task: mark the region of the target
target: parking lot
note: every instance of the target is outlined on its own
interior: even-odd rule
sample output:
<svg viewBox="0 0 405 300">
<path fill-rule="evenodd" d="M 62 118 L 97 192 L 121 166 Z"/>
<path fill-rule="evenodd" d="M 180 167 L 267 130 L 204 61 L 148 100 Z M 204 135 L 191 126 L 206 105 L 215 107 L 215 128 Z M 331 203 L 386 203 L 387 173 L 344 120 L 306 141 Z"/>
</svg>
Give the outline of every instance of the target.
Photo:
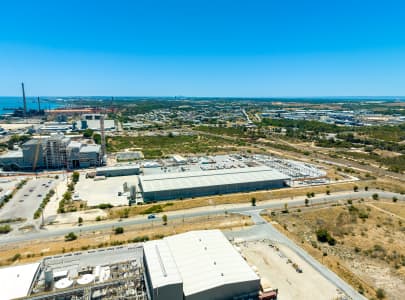
<svg viewBox="0 0 405 300">
<path fill-rule="evenodd" d="M 138 178 L 136 175 L 130 176 L 108 177 L 103 180 L 95 180 L 91 178 L 85 178 L 85 174 L 81 174 L 79 181 L 75 187 L 75 193 L 81 201 L 82 200 L 87 201 L 87 207 L 96 206 L 100 204 L 107 203 L 115 206 L 128 205 L 128 200 L 126 195 L 123 190 L 123 185 L 126 181 L 129 186 L 138 184 Z M 118 194 L 121 193 L 121 196 Z"/>
<path fill-rule="evenodd" d="M 27 178 L 28 180 L 26 184 L 19 190 L 16 193 L 10 200 L 10 201 L 3 206 L 0 210 L 0 219 L 9 219 L 22 218 L 27 219 L 27 221 L 33 220 L 33 214 L 38 208 L 43 199 L 49 191 L 49 190 L 53 188 L 56 180 L 52 178 L 40 178 L 36 179 L 31 177 L 32 178 Z"/>
</svg>

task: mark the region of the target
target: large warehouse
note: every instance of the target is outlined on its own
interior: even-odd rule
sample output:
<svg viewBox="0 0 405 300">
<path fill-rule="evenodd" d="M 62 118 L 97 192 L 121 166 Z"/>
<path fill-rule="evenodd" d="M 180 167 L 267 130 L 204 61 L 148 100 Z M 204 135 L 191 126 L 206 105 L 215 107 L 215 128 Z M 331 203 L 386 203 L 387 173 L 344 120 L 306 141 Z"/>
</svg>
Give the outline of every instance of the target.
<svg viewBox="0 0 405 300">
<path fill-rule="evenodd" d="M 149 292 L 152 300 L 164 300 L 168 299 L 175 300 L 238 299 L 250 299 L 257 297 L 260 287 L 260 279 L 226 238 L 220 230 L 207 230 L 205 231 L 193 231 L 168 237 L 161 240 L 146 242 L 144 248 L 144 262 Z"/>
<path fill-rule="evenodd" d="M 232 193 L 279 188 L 285 187 L 290 178 L 287 176 L 271 168 L 264 166 L 254 167 L 205 171 L 199 171 L 176 173 L 166 173 L 155 175 L 148 175 L 140 176 L 139 181 L 140 189 L 143 195 L 144 201 L 151 201 L 175 199 L 214 195 Z"/>
</svg>

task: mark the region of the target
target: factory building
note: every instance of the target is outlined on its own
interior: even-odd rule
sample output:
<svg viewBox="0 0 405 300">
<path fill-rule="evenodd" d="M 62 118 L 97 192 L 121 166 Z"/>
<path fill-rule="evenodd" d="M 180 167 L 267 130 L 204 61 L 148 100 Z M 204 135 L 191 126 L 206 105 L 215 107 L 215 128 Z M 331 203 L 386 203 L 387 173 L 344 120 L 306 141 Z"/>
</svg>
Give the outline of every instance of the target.
<svg viewBox="0 0 405 300">
<path fill-rule="evenodd" d="M 220 230 L 205 230 L 201 231 L 193 231 L 167 237 L 161 240 L 146 242 L 144 246 L 144 263 L 149 292 L 151 300 L 161 300 L 165 299 L 178 300 L 237 299 L 257 299 L 260 287 L 260 279 L 226 238 Z"/>
<path fill-rule="evenodd" d="M 166 173 L 155 175 L 145 175 L 139 177 L 139 185 L 145 201 L 153 201 L 186 198 L 242 192 L 280 188 L 285 187 L 291 178 L 271 168 L 264 166 L 259 167 L 254 167 L 230 169 L 207 171 L 200 171 L 176 173 Z"/>
<path fill-rule="evenodd" d="M 138 175 L 140 172 L 140 166 L 136 164 L 128 164 L 126 165 L 119 165 L 106 167 L 102 167 L 96 168 L 96 176 L 103 176 L 108 177 L 123 176 Z"/>
<path fill-rule="evenodd" d="M 62 134 L 53 134 L 49 136 L 32 139 L 22 145 L 21 150 L 10 152 L 4 155 L 0 156 L 0 164 L 3 168 L 36 170 L 37 169 L 56 169 L 67 168 L 71 169 L 93 167 L 102 165 L 101 156 L 101 146 L 94 144 L 85 144 L 74 141 Z"/>
<path fill-rule="evenodd" d="M 100 114 L 82 114 L 82 119 L 80 123 L 81 130 L 88 129 L 97 130 L 101 130 L 100 122 L 102 115 Z M 111 119 L 105 119 L 104 122 L 104 129 L 107 130 L 115 130 L 115 121 Z"/>
</svg>

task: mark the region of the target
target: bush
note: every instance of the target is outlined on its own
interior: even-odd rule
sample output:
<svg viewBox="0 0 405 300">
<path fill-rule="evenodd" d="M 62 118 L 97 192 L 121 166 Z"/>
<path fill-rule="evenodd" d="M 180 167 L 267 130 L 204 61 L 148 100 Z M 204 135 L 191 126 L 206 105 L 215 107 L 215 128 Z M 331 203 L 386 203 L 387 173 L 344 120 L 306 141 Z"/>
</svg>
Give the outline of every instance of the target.
<svg viewBox="0 0 405 300">
<path fill-rule="evenodd" d="M 101 203 L 103 204 L 99 204 L 98 207 L 100 209 L 108 209 L 113 207 L 114 206 L 109 203 Z"/>
<path fill-rule="evenodd" d="M 378 288 L 376 292 L 376 295 L 378 299 L 384 299 L 386 297 L 385 292 L 382 288 Z"/>
<path fill-rule="evenodd" d="M 83 218 L 81 217 L 78 218 L 78 223 L 81 224 L 83 223 Z"/>
<path fill-rule="evenodd" d="M 79 181 L 80 173 L 76 171 L 74 171 L 72 175 L 72 180 L 75 185 L 78 181 Z"/>
<path fill-rule="evenodd" d="M 101 221 L 101 219 L 102 221 L 101 216 L 97 216 L 96 219 L 96 221 Z"/>
<path fill-rule="evenodd" d="M 358 188 L 359 189 L 357 185 L 356 184 L 353 188 L 354 193 L 355 192 L 358 192 Z"/>
<path fill-rule="evenodd" d="M 0 234 L 6 234 L 10 232 L 11 230 L 12 232 L 12 227 L 11 229 L 10 225 L 7 224 L 7 225 L 0 226 Z"/>
<path fill-rule="evenodd" d="M 71 232 L 66 235 L 65 236 L 65 241 L 72 241 L 77 239 L 77 236 L 72 232 Z"/>
<path fill-rule="evenodd" d="M 327 242 L 329 245 L 334 246 L 336 243 L 336 239 L 332 237 L 326 229 L 322 228 L 316 231 L 317 240 L 320 242 L 325 243 Z"/>
<path fill-rule="evenodd" d="M 379 195 L 376 193 L 375 192 L 372 196 L 373 201 L 374 200 L 378 200 L 379 199 Z"/>
<path fill-rule="evenodd" d="M 21 258 L 21 254 L 19 253 L 16 254 L 12 257 L 11 257 L 10 261 L 14 262 Z"/>
<path fill-rule="evenodd" d="M 122 227 L 116 227 L 114 230 L 114 232 L 116 235 L 121 234 L 125 233 L 124 232 L 124 228 Z"/>
<path fill-rule="evenodd" d="M 394 203 L 398 201 L 398 199 L 395 195 L 392 199 L 392 200 Z"/>
<path fill-rule="evenodd" d="M 251 204 L 252 206 L 256 206 L 256 199 L 257 198 L 253 197 L 251 199 Z"/>
</svg>

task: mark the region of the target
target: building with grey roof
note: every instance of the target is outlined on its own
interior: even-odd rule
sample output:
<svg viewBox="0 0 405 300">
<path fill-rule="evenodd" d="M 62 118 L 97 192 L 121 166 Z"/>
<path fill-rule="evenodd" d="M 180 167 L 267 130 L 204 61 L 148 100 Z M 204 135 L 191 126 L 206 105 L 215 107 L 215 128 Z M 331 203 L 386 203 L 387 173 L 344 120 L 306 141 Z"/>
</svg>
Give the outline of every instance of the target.
<svg viewBox="0 0 405 300">
<path fill-rule="evenodd" d="M 139 187 L 143 195 L 144 201 L 153 201 L 185 198 L 223 194 L 280 188 L 285 187 L 291 178 L 271 168 L 264 166 L 259 167 L 254 167 L 206 171 L 202 171 L 175 173 L 166 173 L 154 175 L 149 175 L 139 176 Z"/>
</svg>

